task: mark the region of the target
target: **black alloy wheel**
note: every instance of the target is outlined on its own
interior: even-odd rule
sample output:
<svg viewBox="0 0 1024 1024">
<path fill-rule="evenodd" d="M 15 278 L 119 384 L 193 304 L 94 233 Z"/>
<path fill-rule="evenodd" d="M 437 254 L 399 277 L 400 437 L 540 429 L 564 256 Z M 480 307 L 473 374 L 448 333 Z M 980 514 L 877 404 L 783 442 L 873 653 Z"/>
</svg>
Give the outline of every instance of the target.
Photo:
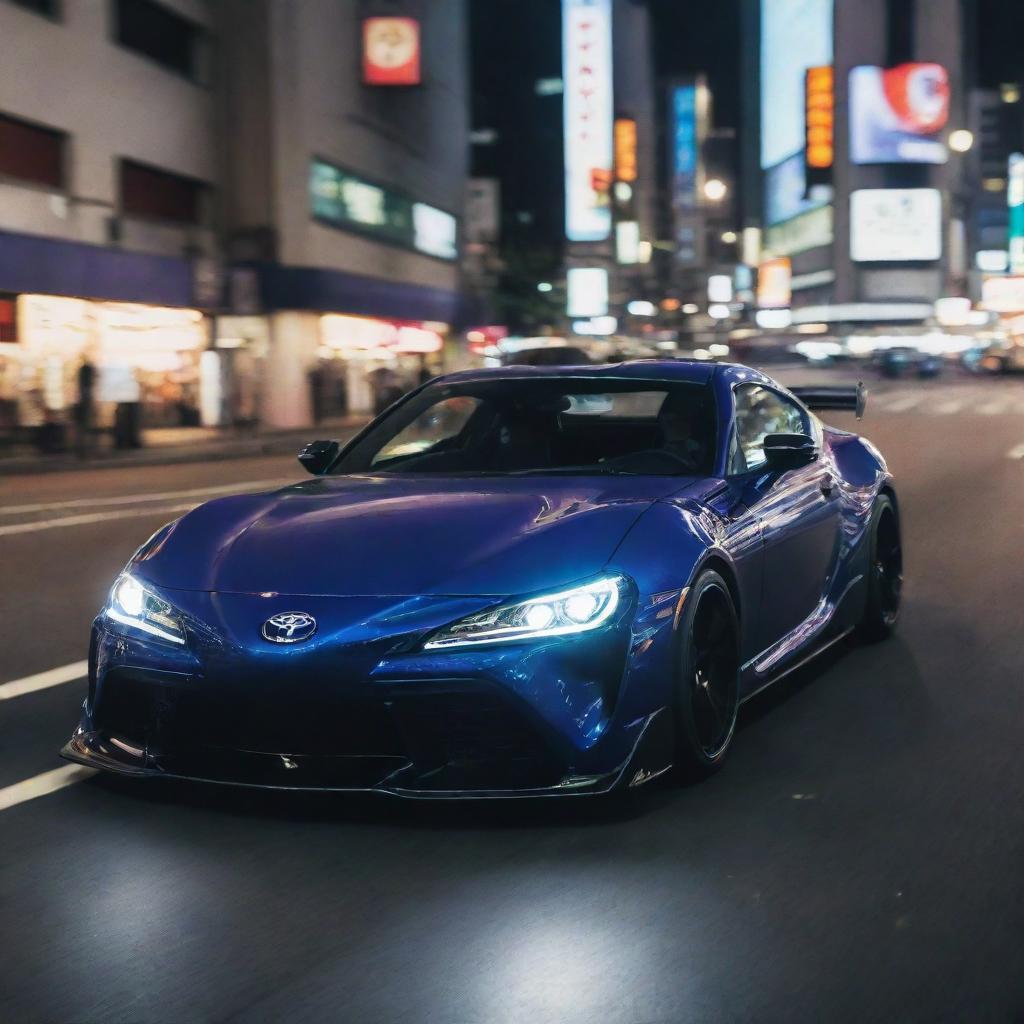
<svg viewBox="0 0 1024 1024">
<path fill-rule="evenodd" d="M 865 639 L 878 640 L 888 636 L 896 625 L 900 611 L 903 581 L 903 561 L 898 516 L 891 498 L 883 492 L 876 500 L 871 523 L 867 597 L 860 632 Z"/>
<path fill-rule="evenodd" d="M 717 572 L 707 570 L 687 594 L 680 626 L 680 647 L 676 693 L 677 751 L 681 769 L 688 775 L 708 775 L 721 764 L 734 734 L 738 709 L 739 687 L 739 633 L 737 616 L 727 584 Z"/>
</svg>

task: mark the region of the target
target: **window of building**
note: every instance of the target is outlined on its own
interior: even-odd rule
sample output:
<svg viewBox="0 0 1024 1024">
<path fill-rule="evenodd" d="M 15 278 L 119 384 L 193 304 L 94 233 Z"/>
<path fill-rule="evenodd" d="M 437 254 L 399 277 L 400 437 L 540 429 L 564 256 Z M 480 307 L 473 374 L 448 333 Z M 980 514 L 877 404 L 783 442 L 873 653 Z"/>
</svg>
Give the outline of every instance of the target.
<svg viewBox="0 0 1024 1024">
<path fill-rule="evenodd" d="M 120 207 L 122 214 L 146 219 L 166 221 L 183 224 L 200 224 L 203 218 L 203 201 L 206 185 L 196 180 L 127 160 L 122 160 L 120 168 Z"/>
<path fill-rule="evenodd" d="M 64 153 L 67 136 L 62 132 L 32 124 L 0 114 L 0 176 L 12 178 L 55 189 L 63 189 L 65 185 Z"/>
<path fill-rule="evenodd" d="M 58 18 L 60 13 L 59 4 L 59 0 L 8 0 L 16 5 L 53 19 Z"/>
<path fill-rule="evenodd" d="M 194 80 L 205 78 L 203 65 L 204 33 L 202 27 L 154 0 L 114 0 L 114 26 L 115 38 L 120 45 L 150 59 L 164 67 Z"/>
</svg>

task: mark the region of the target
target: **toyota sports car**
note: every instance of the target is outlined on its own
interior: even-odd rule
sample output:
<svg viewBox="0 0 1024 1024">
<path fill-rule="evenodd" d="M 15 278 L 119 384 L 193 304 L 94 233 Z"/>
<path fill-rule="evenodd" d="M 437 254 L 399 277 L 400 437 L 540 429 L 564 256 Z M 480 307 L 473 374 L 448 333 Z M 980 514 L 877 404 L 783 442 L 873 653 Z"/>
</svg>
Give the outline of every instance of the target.
<svg viewBox="0 0 1024 1024">
<path fill-rule="evenodd" d="M 863 410 L 863 387 L 785 388 L 749 367 L 685 361 L 642 361 L 604 366 L 514 367 L 449 374 L 408 393 L 347 443 L 314 441 L 299 456 L 314 479 L 270 492 L 219 497 L 160 529 L 140 547 L 115 582 L 91 632 L 88 698 L 64 757 L 126 776 L 173 777 L 289 789 L 365 790 L 420 798 L 603 793 L 643 784 L 675 766 L 698 777 L 717 768 L 732 743 L 739 703 L 846 635 L 883 638 L 897 621 L 902 577 L 899 507 L 885 461 L 869 441 L 821 423 L 814 409 Z"/>
</svg>

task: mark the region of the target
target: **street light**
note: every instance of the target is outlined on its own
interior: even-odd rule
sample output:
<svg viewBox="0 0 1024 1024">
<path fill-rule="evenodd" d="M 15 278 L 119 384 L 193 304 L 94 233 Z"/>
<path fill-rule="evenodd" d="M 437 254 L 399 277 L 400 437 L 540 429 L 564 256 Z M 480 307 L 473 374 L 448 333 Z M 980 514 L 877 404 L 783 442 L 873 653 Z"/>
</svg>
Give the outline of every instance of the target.
<svg viewBox="0 0 1024 1024">
<path fill-rule="evenodd" d="M 543 293 L 551 292 L 553 289 L 553 285 L 549 282 L 541 282 L 537 284 L 537 291 Z"/>
<path fill-rule="evenodd" d="M 728 191 L 726 184 L 718 178 L 712 178 L 705 183 L 703 189 L 705 198 L 712 202 L 718 202 L 724 199 Z"/>
<path fill-rule="evenodd" d="M 962 129 L 951 131 L 948 141 L 950 149 L 957 153 L 966 153 L 972 148 L 974 140 L 973 134 L 968 130 Z"/>
<path fill-rule="evenodd" d="M 738 235 L 733 231 L 726 231 L 721 236 L 721 241 L 725 244 L 736 244 Z"/>
</svg>

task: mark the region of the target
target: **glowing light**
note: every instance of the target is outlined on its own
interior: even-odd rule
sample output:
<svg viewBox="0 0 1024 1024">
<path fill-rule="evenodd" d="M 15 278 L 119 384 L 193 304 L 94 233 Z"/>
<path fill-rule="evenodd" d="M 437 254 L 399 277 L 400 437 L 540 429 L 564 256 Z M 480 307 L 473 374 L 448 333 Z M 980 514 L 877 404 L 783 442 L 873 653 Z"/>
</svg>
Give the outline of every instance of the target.
<svg viewBox="0 0 1024 1024">
<path fill-rule="evenodd" d="M 973 133 L 965 129 L 957 129 L 950 133 L 948 141 L 949 148 L 953 151 L 959 153 L 966 153 L 972 148 L 974 140 Z"/>
<path fill-rule="evenodd" d="M 592 618 L 598 607 L 598 598 L 592 593 L 585 592 L 573 595 L 565 601 L 565 614 L 575 622 L 582 623 Z"/>
<path fill-rule="evenodd" d="M 719 202 L 725 198 L 728 192 L 728 187 L 720 179 L 712 178 L 706 182 L 703 189 L 705 198 L 712 202 Z"/>
<path fill-rule="evenodd" d="M 551 623 L 555 617 L 555 611 L 549 604 L 535 604 L 528 608 L 524 617 L 526 623 L 530 628 L 539 630 L 547 628 Z"/>
<path fill-rule="evenodd" d="M 142 612 L 144 600 L 144 589 L 132 578 L 128 576 L 122 578 L 116 589 L 115 600 L 125 613 L 132 616 L 138 616 Z"/>
</svg>

